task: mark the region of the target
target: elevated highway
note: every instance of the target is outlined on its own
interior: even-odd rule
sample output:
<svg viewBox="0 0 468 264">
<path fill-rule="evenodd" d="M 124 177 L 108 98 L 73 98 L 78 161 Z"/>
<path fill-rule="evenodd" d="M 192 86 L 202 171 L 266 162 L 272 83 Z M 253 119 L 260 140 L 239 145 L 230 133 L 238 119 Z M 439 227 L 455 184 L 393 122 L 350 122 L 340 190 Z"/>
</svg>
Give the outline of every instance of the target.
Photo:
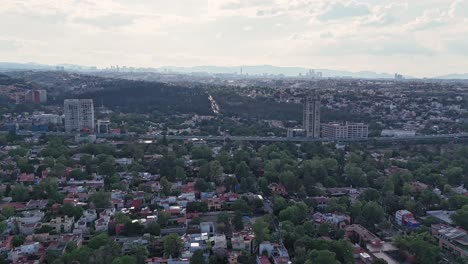
<svg viewBox="0 0 468 264">
<path fill-rule="evenodd" d="M 391 143 L 396 142 L 412 142 L 423 141 L 429 143 L 432 141 L 436 142 L 442 140 L 455 140 L 464 139 L 468 140 L 468 133 L 459 133 L 455 134 L 423 135 L 408 137 L 372 137 L 360 139 L 340 139 L 318 138 L 307 138 L 297 137 L 293 138 L 285 137 L 271 137 L 249 136 L 198 136 L 162 135 L 131 135 L 125 134 L 117 135 L 103 134 L 95 135 L 99 138 L 113 138 L 141 140 L 160 140 L 166 138 L 167 140 L 200 141 L 237 141 L 260 142 L 294 142 L 298 143 L 305 142 L 326 142 L 330 143 L 363 142 L 387 142 Z M 76 136 L 72 133 L 56 132 L 47 132 L 44 134 L 51 136 Z M 28 131 L 19 133 L 19 135 L 33 135 L 33 133 Z"/>
</svg>

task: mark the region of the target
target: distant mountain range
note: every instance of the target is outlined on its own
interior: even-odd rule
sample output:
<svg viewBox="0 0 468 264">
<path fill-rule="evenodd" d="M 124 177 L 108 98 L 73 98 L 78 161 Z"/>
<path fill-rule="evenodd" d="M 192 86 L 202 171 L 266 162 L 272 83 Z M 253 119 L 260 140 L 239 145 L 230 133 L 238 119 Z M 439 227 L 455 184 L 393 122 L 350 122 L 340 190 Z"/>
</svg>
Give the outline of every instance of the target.
<svg viewBox="0 0 468 264">
<path fill-rule="evenodd" d="M 446 75 L 435 77 L 435 79 L 443 79 L 447 80 L 454 79 L 468 79 L 468 73 L 464 73 L 466 74 L 452 74 Z"/>
<path fill-rule="evenodd" d="M 166 66 L 168 67 L 159 67 L 160 71 L 166 69 L 174 72 L 189 73 L 200 72 L 215 73 L 219 74 L 223 73 L 240 74 L 242 70 L 242 74 L 257 75 L 261 75 L 266 74 L 271 75 L 298 76 L 299 74 L 306 75 L 310 69 L 299 67 L 280 67 L 268 65 L 260 65 L 256 66 L 242 66 L 232 67 L 210 66 L 181 67 Z M 352 72 L 348 71 L 340 71 L 325 69 L 314 69 L 314 73 L 321 72 L 323 77 L 348 77 L 357 78 L 380 79 L 385 79 L 394 78 L 393 74 L 371 72 L 371 71 Z"/>
<path fill-rule="evenodd" d="M 156 68 L 120 68 L 121 71 L 149 71 L 160 72 L 191 73 L 234 74 L 241 74 L 257 75 L 261 75 L 265 74 L 270 75 L 299 76 L 300 74 L 304 76 L 308 73 L 310 69 L 301 67 L 282 67 L 267 65 L 257 65 L 255 66 L 238 66 L 234 67 L 212 66 L 177 67 L 173 66 L 169 66 Z M 0 62 L 0 71 L 15 70 L 57 70 L 57 67 L 62 67 L 67 71 L 79 71 L 83 72 L 94 71 L 100 71 L 95 67 L 67 64 L 54 65 L 56 66 L 33 63 L 22 63 Z M 346 77 L 368 79 L 393 79 L 395 74 L 384 73 L 380 73 L 369 71 L 362 71 L 356 72 L 325 69 L 314 69 L 315 73 L 321 72 L 323 77 Z M 430 78 L 433 79 L 468 79 L 468 73 L 464 74 L 452 74 Z M 414 79 L 414 77 L 408 76 L 404 77 L 408 79 Z"/>
</svg>

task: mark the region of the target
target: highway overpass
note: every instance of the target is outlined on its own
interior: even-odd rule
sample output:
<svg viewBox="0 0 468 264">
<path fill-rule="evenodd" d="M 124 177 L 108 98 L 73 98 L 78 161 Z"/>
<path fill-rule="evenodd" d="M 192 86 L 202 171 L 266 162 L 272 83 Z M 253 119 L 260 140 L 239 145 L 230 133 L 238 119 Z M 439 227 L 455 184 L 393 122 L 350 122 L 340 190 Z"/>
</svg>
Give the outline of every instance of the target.
<svg viewBox="0 0 468 264">
<path fill-rule="evenodd" d="M 454 140 L 463 139 L 468 139 L 468 133 L 458 133 L 456 134 L 424 135 L 409 137 L 373 137 L 362 139 L 339 139 L 317 138 L 308 138 L 296 137 L 292 138 L 286 137 L 270 137 L 248 136 L 198 136 L 162 135 L 131 135 L 123 134 L 119 135 L 103 134 L 97 135 L 97 138 L 114 138 L 142 140 L 160 140 L 164 138 L 171 140 L 195 141 L 199 140 L 210 141 L 238 141 L 261 142 L 294 142 L 298 143 L 305 142 L 327 142 L 331 143 L 348 142 L 401 142 L 424 141 Z M 56 136 L 76 136 L 72 133 L 56 132 L 46 132 L 45 135 Z M 23 132 L 19 135 L 33 135 L 33 132 Z"/>
</svg>

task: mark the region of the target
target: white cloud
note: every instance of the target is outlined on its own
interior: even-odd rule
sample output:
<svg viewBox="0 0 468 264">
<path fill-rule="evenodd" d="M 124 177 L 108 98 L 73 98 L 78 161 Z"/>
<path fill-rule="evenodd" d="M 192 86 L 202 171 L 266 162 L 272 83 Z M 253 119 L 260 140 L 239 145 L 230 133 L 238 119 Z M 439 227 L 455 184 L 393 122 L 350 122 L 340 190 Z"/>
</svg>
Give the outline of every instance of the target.
<svg viewBox="0 0 468 264">
<path fill-rule="evenodd" d="M 364 16 L 370 14 L 370 10 L 366 4 L 360 3 L 353 1 L 333 1 L 327 6 L 325 11 L 318 16 L 319 19 L 325 21 L 330 20 L 343 19 Z"/>
<path fill-rule="evenodd" d="M 451 16 L 455 17 L 468 18 L 468 0 L 456 0 L 451 4 L 450 8 L 450 12 L 449 10 Z"/>
<path fill-rule="evenodd" d="M 464 36 L 468 36 L 468 0 L 427 0 L 421 1 L 399 0 L 193 0 L 167 1 L 141 0 L 137 1 L 113 0 L 2 0 L 0 7 L 0 59 L 24 62 L 33 61 L 52 64 L 67 62 L 101 66 L 107 66 L 112 64 L 140 66 L 215 64 L 223 65 L 270 64 L 356 70 L 397 71 L 415 75 L 424 75 L 440 69 L 464 71 L 468 66 L 468 42 Z"/>
<path fill-rule="evenodd" d="M 408 29 L 413 30 L 430 30 L 439 27 L 447 25 L 448 21 L 448 14 L 438 9 L 435 9 L 431 10 L 425 10 L 422 16 L 418 17 L 413 21 L 407 25 Z"/>
</svg>

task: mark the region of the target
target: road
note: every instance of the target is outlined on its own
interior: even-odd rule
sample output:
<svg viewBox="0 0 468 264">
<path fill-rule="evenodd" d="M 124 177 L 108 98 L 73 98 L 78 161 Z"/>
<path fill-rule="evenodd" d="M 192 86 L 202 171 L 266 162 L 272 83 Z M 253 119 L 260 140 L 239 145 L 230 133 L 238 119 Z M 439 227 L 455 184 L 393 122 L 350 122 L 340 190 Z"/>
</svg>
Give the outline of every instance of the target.
<svg viewBox="0 0 468 264">
<path fill-rule="evenodd" d="M 165 136 L 166 140 L 191 140 L 195 142 L 198 140 L 211 141 L 239 141 L 262 142 L 295 142 L 299 143 L 304 142 L 324 142 L 328 143 L 353 142 L 401 142 L 422 141 L 460 139 L 468 139 L 468 133 L 459 133 L 456 134 L 427 135 L 410 137 L 374 137 L 362 139 L 339 139 L 317 138 L 303 138 L 273 137 L 245 136 L 187 136 L 169 135 Z M 99 134 L 96 138 L 122 138 L 129 139 L 152 140 L 159 140 L 164 138 L 163 135 L 127 135 L 123 134 L 121 135 Z M 74 136 L 75 134 L 71 133 L 57 132 L 46 132 L 45 135 L 56 136 Z M 33 135 L 33 133 L 28 131 L 17 133 L 20 135 Z"/>
</svg>

